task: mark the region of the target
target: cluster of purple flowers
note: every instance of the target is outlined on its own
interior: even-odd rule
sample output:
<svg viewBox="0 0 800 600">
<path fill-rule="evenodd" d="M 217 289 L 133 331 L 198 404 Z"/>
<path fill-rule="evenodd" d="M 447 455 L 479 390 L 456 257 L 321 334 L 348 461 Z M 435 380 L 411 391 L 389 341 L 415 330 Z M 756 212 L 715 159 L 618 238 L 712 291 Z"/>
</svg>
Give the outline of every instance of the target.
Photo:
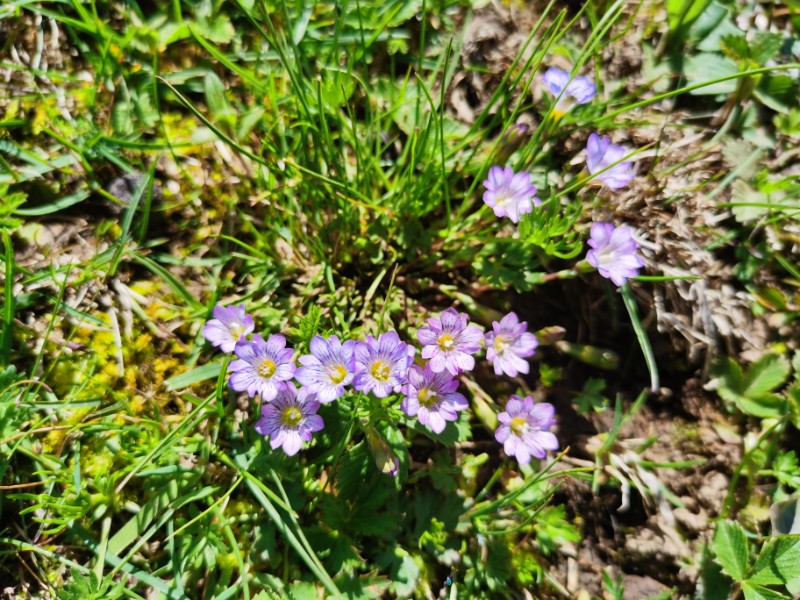
<svg viewBox="0 0 800 600">
<path fill-rule="evenodd" d="M 281 447 L 287 455 L 293 455 L 325 425 L 317 413 L 321 403 L 332 402 L 344 395 L 346 386 L 381 399 L 394 393 L 403 395 L 401 410 L 438 434 L 470 404 L 458 390 L 457 376 L 475 368 L 475 354 L 486 345 L 488 358 L 493 364 L 496 374 L 513 376 L 530 371 L 526 358 L 534 354 L 538 341 L 513 311 L 493 324 L 493 331 L 485 333 L 470 323 L 467 316 L 450 307 L 417 331 L 417 338 L 422 347 L 423 366 L 415 364 L 416 349 L 391 331 L 363 340 L 340 341 L 334 334 L 327 339 L 316 335 L 309 344 L 310 353 L 299 357 L 299 368 L 293 362 L 293 349 L 286 347 L 286 337 L 274 333 L 266 341 L 258 334 L 247 337 L 255 329 L 252 317 L 240 306 L 216 306 L 203 331 L 204 337 L 215 346 L 237 356 L 230 364 L 229 385 L 233 390 L 261 396 L 263 414 L 256 425 L 257 432 L 269 437 L 272 449 Z M 550 404 L 538 404 L 534 412 L 532 399 L 528 398 L 520 409 L 513 397 L 499 417 L 502 424 L 496 433 L 497 440 L 524 465 L 531 457 L 544 458 L 546 450 L 558 447 L 554 435 L 547 432 L 554 423 Z M 379 437 L 373 432 L 369 445 L 382 449 Z M 396 473 L 396 461 L 382 461 L 388 465 L 385 472 Z"/>
<path fill-rule="evenodd" d="M 619 286 L 623 285 L 629 278 L 636 277 L 644 262 L 638 254 L 638 244 L 634 237 L 634 231 L 628 226 L 615 227 L 610 223 L 594 223 L 591 228 L 586 261 L 598 270 L 600 274 Z M 542 202 L 536 197 L 537 187 L 531 182 L 531 174 L 525 171 L 515 173 L 509 166 L 501 167 L 496 165 L 490 168 L 487 178 L 483 184 L 486 189 L 482 199 L 498 217 L 507 217 L 517 224 L 521 215 L 530 212 Z M 610 138 L 593 133 L 589 137 L 585 148 L 587 169 L 592 178 L 610 190 L 615 191 L 629 185 L 635 175 L 634 162 L 624 159 L 628 154 L 624 147 L 612 143 Z M 597 95 L 595 84 L 587 77 L 571 77 L 568 72 L 557 68 L 549 68 L 542 77 L 545 86 L 556 99 L 553 112 L 558 118 L 576 104 L 586 104 Z M 521 367 L 526 362 L 505 360 L 503 368 L 498 370 L 498 364 L 494 352 L 506 342 L 501 336 L 498 340 L 487 341 L 487 357 L 494 362 L 496 371 L 503 371 L 509 374 L 526 373 Z"/>
</svg>

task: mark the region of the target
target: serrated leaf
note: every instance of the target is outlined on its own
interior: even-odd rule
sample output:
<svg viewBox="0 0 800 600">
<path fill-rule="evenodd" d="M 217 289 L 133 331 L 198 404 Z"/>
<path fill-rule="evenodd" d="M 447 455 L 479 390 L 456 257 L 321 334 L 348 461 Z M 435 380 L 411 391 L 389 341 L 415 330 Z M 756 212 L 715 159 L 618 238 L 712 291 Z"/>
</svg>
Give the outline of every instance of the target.
<svg viewBox="0 0 800 600">
<path fill-rule="evenodd" d="M 782 35 L 768 31 L 758 31 L 750 43 L 750 57 L 760 65 L 765 65 L 767 61 L 771 59 L 777 54 L 784 42 Z"/>
<path fill-rule="evenodd" d="M 716 562 L 722 566 L 725 572 L 737 581 L 741 582 L 746 578 L 749 547 L 744 529 L 737 523 L 730 521 L 720 521 L 715 532 L 712 548 L 716 556 Z"/>
<path fill-rule="evenodd" d="M 723 36 L 720 40 L 720 48 L 724 55 L 729 57 L 737 62 L 750 57 L 750 48 L 743 34 L 730 34 Z"/>
<path fill-rule="evenodd" d="M 764 394 L 774 391 L 785 383 L 790 372 L 790 363 L 786 358 L 780 355 L 766 355 L 756 362 L 752 364 L 746 373 L 743 382 L 745 386 L 743 393 L 750 398 L 756 398 Z"/>
<path fill-rule="evenodd" d="M 133 112 L 133 107 L 129 99 L 123 99 L 114 103 L 111 113 L 111 123 L 114 133 L 119 136 L 127 136 L 133 132 L 132 118 Z"/>
<path fill-rule="evenodd" d="M 779 416 L 786 411 L 786 403 L 785 399 L 771 392 L 784 384 L 790 372 L 790 366 L 788 361 L 785 357 L 778 355 L 766 355 L 755 363 L 744 373 L 741 368 L 735 361 L 728 359 L 724 362 L 721 371 L 718 392 L 721 398 L 736 405 L 739 409 L 747 414 L 762 418 Z"/>
<path fill-rule="evenodd" d="M 794 535 L 783 535 L 771 538 L 764 546 L 759 554 L 748 581 L 755 584 L 772 585 L 785 584 L 800 577 L 800 534 Z"/>
<path fill-rule="evenodd" d="M 767 418 L 778 417 L 786 413 L 786 401 L 782 396 L 775 394 L 766 394 L 755 398 L 751 398 L 744 396 L 736 398 L 735 402 L 738 408 L 745 413 L 758 418 Z"/>
<path fill-rule="evenodd" d="M 730 17 L 731 10 L 717 2 L 713 2 L 705 13 L 699 17 L 691 29 L 690 35 L 696 39 L 702 38 L 702 41 L 698 44 L 697 49 L 702 52 L 719 52 L 722 38 L 727 35 L 741 35 L 741 31 L 736 25 Z M 705 23 L 705 15 L 710 12 L 714 13 L 714 19 L 722 15 L 722 17 L 709 29 L 708 28 L 703 36 L 693 34 L 702 27 L 706 28 L 712 22 Z"/>
<path fill-rule="evenodd" d="M 689 85 L 694 85 L 712 81 L 724 77 L 734 75 L 738 72 L 736 64 L 728 58 L 723 57 L 716 53 L 699 53 L 688 58 L 685 63 L 684 74 Z M 709 84 L 691 91 L 691 95 L 716 95 L 733 93 L 736 89 L 738 82 L 734 79 Z"/>
</svg>

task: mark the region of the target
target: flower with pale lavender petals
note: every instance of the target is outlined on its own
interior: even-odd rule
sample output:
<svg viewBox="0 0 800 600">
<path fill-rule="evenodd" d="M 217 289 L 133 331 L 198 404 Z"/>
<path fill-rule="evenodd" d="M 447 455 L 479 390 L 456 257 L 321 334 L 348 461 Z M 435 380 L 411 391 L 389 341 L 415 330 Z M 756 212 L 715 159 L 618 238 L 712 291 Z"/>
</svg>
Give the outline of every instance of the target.
<svg viewBox="0 0 800 600">
<path fill-rule="evenodd" d="M 592 133 L 589 137 L 585 151 L 587 156 L 586 161 L 588 171 L 610 189 L 615 190 L 625 187 L 633 180 L 635 173 L 633 162 L 628 160 L 622 160 L 627 153 L 623 147 L 612 143 L 609 137 Z"/>
<path fill-rule="evenodd" d="M 355 389 L 364 393 L 373 392 L 377 398 L 385 398 L 396 388 L 400 387 L 404 382 L 409 366 L 412 347 L 400 340 L 396 332 L 390 331 L 381 334 L 377 340 L 370 334 L 366 340 L 356 342 L 354 351 L 355 357 L 355 374 L 353 385 Z"/>
<path fill-rule="evenodd" d="M 216 305 L 213 310 L 213 318 L 206 323 L 202 332 L 203 336 L 214 346 L 218 347 L 224 352 L 232 352 L 237 342 L 254 331 L 254 320 L 246 311 L 244 305 L 236 306 L 224 307 L 220 305 Z"/>
<path fill-rule="evenodd" d="M 254 427 L 258 433 L 270 437 L 270 445 L 274 450 L 280 446 L 289 457 L 295 455 L 300 449 L 303 443 L 312 440 L 312 433 L 319 431 L 324 427 L 323 419 L 316 414 L 320 406 L 314 394 L 304 390 L 297 391 L 294 385 L 290 383 L 282 388 L 271 402 L 262 404 L 262 416 Z"/>
<path fill-rule="evenodd" d="M 237 343 L 234 350 L 238 360 L 234 360 L 228 367 L 232 372 L 229 381 L 229 385 L 233 390 L 241 392 L 246 390 L 250 398 L 259 393 L 263 402 L 270 402 L 294 375 L 296 368 L 291 361 L 293 353 L 292 348 L 285 348 L 287 342 L 282 334 L 272 334 L 266 342 L 261 336 L 255 334 L 252 341 L 243 340 Z"/>
<path fill-rule="evenodd" d="M 483 200 L 494 212 L 497 217 L 507 216 L 512 222 L 517 223 L 521 214 L 530 213 L 533 207 L 541 205 L 541 201 L 536 195 L 537 187 L 531 183 L 531 175 L 525 172 L 516 173 L 509 167 L 492 166 L 489 171 L 488 176 L 483 184 L 487 191 L 483 195 Z"/>
<path fill-rule="evenodd" d="M 429 318 L 427 326 L 420 328 L 417 333 L 417 338 L 423 346 L 422 355 L 423 359 L 430 359 L 431 370 L 436 374 L 446 370 L 455 375 L 463 371 L 468 371 L 474 368 L 475 361 L 471 355 L 479 351 L 483 340 L 483 332 L 477 327 L 468 325 L 468 318 L 466 314 L 460 313 L 451 307 L 442 312 L 439 318 Z"/>
<path fill-rule="evenodd" d="M 545 458 L 547 450 L 557 450 L 558 442 L 554 434 L 548 430 L 555 425 L 553 404 L 545 403 L 534 404 L 533 397 L 527 396 L 524 400 L 518 396 L 512 394 L 505 407 L 505 411 L 498 415 L 498 419 L 501 424 L 495 432 L 495 439 L 504 445 L 505 454 L 516 458 L 520 464 L 527 465 L 532 457 L 539 459 Z"/>
<path fill-rule="evenodd" d="M 538 345 L 538 341 L 535 335 L 527 331 L 527 322 L 520 322 L 515 312 L 510 312 L 498 322 L 493 322 L 493 332 L 486 332 L 485 339 L 487 350 L 487 359 L 492 362 L 497 375 L 505 374 L 514 378 L 518 373 L 528 374 L 529 370 L 529 365 L 525 358 L 533 355 Z"/>
<path fill-rule="evenodd" d="M 585 104 L 592 100 L 597 94 L 596 87 L 593 81 L 589 77 L 580 76 L 570 80 L 570 74 L 566 71 L 558 68 L 552 67 L 543 74 L 542 79 L 546 87 L 557 100 L 552 112 L 557 118 L 562 116 L 576 104 Z"/>
<path fill-rule="evenodd" d="M 588 244 L 591 248 L 587 253 L 586 259 L 588 263 L 597 269 L 601 276 L 611 279 L 615 285 L 622 286 L 628 279 L 638 275 L 638 269 L 644 266 L 644 260 L 637 254 L 638 244 L 633 236 L 633 228 L 624 225 L 615 228 L 612 223 L 595 223 L 591 226 Z"/>
<path fill-rule="evenodd" d="M 337 336 L 333 335 L 327 340 L 320 336 L 315 336 L 310 343 L 310 354 L 299 357 L 301 365 L 295 372 L 296 379 L 311 392 L 315 393 L 319 401 L 323 403 L 331 402 L 344 394 L 344 386 L 349 384 L 353 381 L 355 369 L 355 358 L 354 353 L 355 341 L 349 340 L 341 343 Z"/>
<path fill-rule="evenodd" d="M 407 395 L 401 405 L 401 409 L 410 417 L 416 416 L 419 422 L 438 434 L 444 430 L 447 421 L 456 421 L 457 413 L 468 408 L 468 401 L 464 396 L 456 391 L 458 383 L 449 372 L 445 371 L 438 373 L 432 372 L 430 363 L 423 369 L 418 366 L 413 366 L 409 369 L 408 378 Z"/>
</svg>

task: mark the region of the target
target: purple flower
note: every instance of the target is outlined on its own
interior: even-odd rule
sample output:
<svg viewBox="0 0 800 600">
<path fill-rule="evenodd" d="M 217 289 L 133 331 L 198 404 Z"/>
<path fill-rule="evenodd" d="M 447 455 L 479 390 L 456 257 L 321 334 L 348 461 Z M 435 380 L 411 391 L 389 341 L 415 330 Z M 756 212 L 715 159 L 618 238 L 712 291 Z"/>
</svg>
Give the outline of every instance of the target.
<svg viewBox="0 0 800 600">
<path fill-rule="evenodd" d="M 527 374 L 529 370 L 529 364 L 524 358 L 533 355 L 538 345 L 538 341 L 535 335 L 527 331 L 527 322 L 519 322 L 518 317 L 514 312 L 510 312 L 498 322 L 493 322 L 493 332 L 486 332 L 485 339 L 487 350 L 487 359 L 492 361 L 496 375 L 504 374 L 513 377 L 520 373 Z"/>
<path fill-rule="evenodd" d="M 232 372 L 229 381 L 229 386 L 236 391 L 247 391 L 250 397 L 259 393 L 263 402 L 270 402 L 294 375 L 296 367 L 291 361 L 293 353 L 292 348 L 285 348 L 286 342 L 285 337 L 280 334 L 274 334 L 265 342 L 261 336 L 255 334 L 252 341 L 242 340 L 235 345 L 235 353 L 238 359 L 230 363 L 229 368 Z"/>
<path fill-rule="evenodd" d="M 424 370 L 418 366 L 413 366 L 409 369 L 408 376 L 407 396 L 403 401 L 401 405 L 402 410 L 409 416 L 416 416 L 420 423 L 438 434 L 444 430 L 447 421 L 456 421 L 458 411 L 465 410 L 468 406 L 468 400 L 461 394 L 456 392 L 458 381 L 454 380 L 452 375 L 445 371 L 438 373 L 432 372 L 429 362 Z"/>
<path fill-rule="evenodd" d="M 378 398 L 385 398 L 396 388 L 400 387 L 404 382 L 410 364 L 413 360 L 413 348 L 400 340 L 396 332 L 391 331 L 381 334 L 377 340 L 370 335 L 365 341 L 356 342 L 354 351 L 355 357 L 355 376 L 353 382 L 354 388 L 366 394 L 372 391 Z"/>
<path fill-rule="evenodd" d="M 610 137 L 602 137 L 593 132 L 589 137 L 585 151 L 587 156 L 586 163 L 590 174 L 594 175 L 611 190 L 616 190 L 628 185 L 634 177 L 635 173 L 633 162 L 628 160 L 620 162 L 626 154 L 626 150 L 621 146 L 611 143 Z"/>
<path fill-rule="evenodd" d="M 544 459 L 547 450 L 557 450 L 558 442 L 554 434 L 548 431 L 555 423 L 553 405 L 546 403 L 534 404 L 533 397 L 527 396 L 524 400 L 513 394 L 506 403 L 506 410 L 497 416 L 501 424 L 495 432 L 495 439 L 504 445 L 504 449 L 507 455 L 516 457 L 520 464 L 525 465 L 529 463 L 532 456 L 539 459 Z"/>
<path fill-rule="evenodd" d="M 537 187 L 531 183 L 531 175 L 526 172 L 514 173 L 510 167 L 492 166 L 489 171 L 488 176 L 483 184 L 487 191 L 483 195 L 483 200 L 494 212 L 497 217 L 507 216 L 512 222 L 517 223 L 521 214 L 530 213 L 533 206 L 538 206 L 542 203 L 535 195 L 537 191 Z"/>
<path fill-rule="evenodd" d="M 620 286 L 624 284 L 627 279 L 638 275 L 638 269 L 644 266 L 644 260 L 637 254 L 638 244 L 633 236 L 633 229 L 627 226 L 614 227 L 611 223 L 595 223 L 591 226 L 588 244 L 591 248 L 587 253 L 586 259 L 603 277 L 610 278 L 615 285 Z"/>
<path fill-rule="evenodd" d="M 236 343 L 254 330 L 254 319 L 246 313 L 244 305 L 236 306 L 224 307 L 220 305 L 216 305 L 213 310 L 213 318 L 206 323 L 202 332 L 203 336 L 214 346 L 218 347 L 224 352 L 233 352 Z"/>
<path fill-rule="evenodd" d="M 558 68 L 552 67 L 543 74 L 542 79 L 546 87 L 557 100 L 556 104 L 553 109 L 553 113 L 557 116 L 561 116 L 570 110 L 574 104 L 586 104 L 597 95 L 595 83 L 588 77 L 580 76 L 570 80 L 570 74 L 566 71 Z"/>
<path fill-rule="evenodd" d="M 423 346 L 422 355 L 423 359 L 430 359 L 431 370 L 435 373 L 443 372 L 446 368 L 453 376 L 463 371 L 468 371 L 474 369 L 475 359 L 470 355 L 480 351 L 484 333 L 477 327 L 468 325 L 468 317 L 451 307 L 442 312 L 439 318 L 429 318 L 428 325 L 418 329 L 417 338 Z"/>
<path fill-rule="evenodd" d="M 355 369 L 355 360 L 354 353 L 355 341 L 350 340 L 340 344 L 338 337 L 334 335 L 327 340 L 319 336 L 315 336 L 310 343 L 310 355 L 300 356 L 299 361 L 302 366 L 297 369 L 295 376 L 298 381 L 311 392 L 315 393 L 319 401 L 323 403 L 331 402 L 344 394 L 344 386 L 349 384 L 353 381 Z"/>
<path fill-rule="evenodd" d="M 323 418 L 316 414 L 321 404 L 316 399 L 315 395 L 302 389 L 298 392 L 293 384 L 287 384 L 279 391 L 273 401 L 262 405 L 262 416 L 254 427 L 258 433 L 270 437 L 270 445 L 274 450 L 281 445 L 284 452 L 289 456 L 296 455 L 303 443 L 311 440 L 313 432 L 320 431 L 324 426 Z"/>
</svg>

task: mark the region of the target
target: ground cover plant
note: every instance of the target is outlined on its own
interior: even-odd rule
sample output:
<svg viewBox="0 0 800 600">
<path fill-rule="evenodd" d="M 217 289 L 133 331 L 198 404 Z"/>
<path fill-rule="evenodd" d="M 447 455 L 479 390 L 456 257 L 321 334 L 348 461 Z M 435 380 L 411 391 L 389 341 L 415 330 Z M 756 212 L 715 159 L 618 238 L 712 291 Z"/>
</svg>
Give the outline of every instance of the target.
<svg viewBox="0 0 800 600">
<path fill-rule="evenodd" d="M 0 6 L 0 222 L 3 302 L 0 354 L 0 585 L 6 598 L 82 598 L 791 598 L 800 593 L 798 326 L 800 6 L 720 1 L 492 3 L 418 1 L 302 3 L 285 0 L 151 3 L 19 0 Z"/>
</svg>

